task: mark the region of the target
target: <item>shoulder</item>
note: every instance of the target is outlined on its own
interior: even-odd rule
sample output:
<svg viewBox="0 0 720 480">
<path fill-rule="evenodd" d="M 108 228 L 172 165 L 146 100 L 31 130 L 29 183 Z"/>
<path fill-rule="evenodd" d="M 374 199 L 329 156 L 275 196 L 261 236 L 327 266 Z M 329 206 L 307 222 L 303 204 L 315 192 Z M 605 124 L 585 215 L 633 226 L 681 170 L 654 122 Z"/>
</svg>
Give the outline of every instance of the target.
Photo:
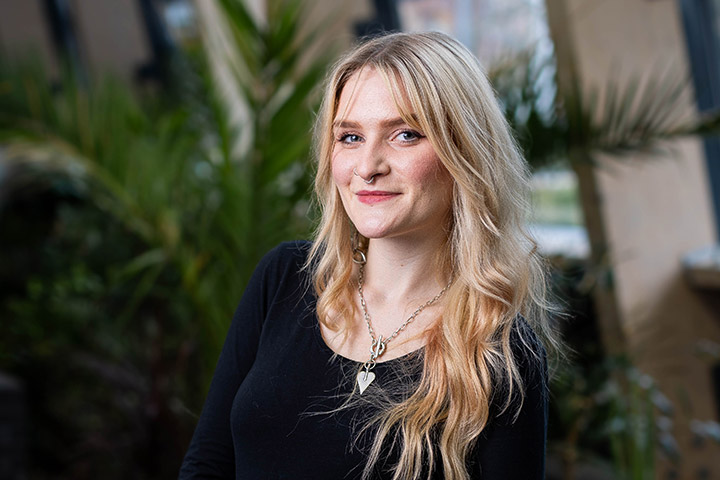
<svg viewBox="0 0 720 480">
<path fill-rule="evenodd" d="M 312 243 L 304 240 L 295 240 L 281 243 L 268 252 L 261 260 L 258 264 L 256 270 L 263 273 L 265 275 L 275 273 L 290 269 L 298 270 L 302 269 L 307 259 Z"/>
<path fill-rule="evenodd" d="M 496 374 L 497 385 L 496 383 L 495 401 L 502 405 L 506 406 L 517 401 L 522 402 L 524 396 L 533 391 L 546 395 L 548 374 L 547 367 L 547 354 L 542 342 L 529 323 L 523 316 L 519 315 L 514 320 L 510 331 L 509 346 L 510 351 L 505 353 L 505 366 Z M 510 352 L 517 376 L 513 378 L 508 370 L 510 366 L 507 356 Z"/>
<path fill-rule="evenodd" d="M 510 343 L 514 358 L 519 363 L 528 365 L 537 364 L 544 365 L 546 361 L 546 351 L 541 341 L 527 320 L 521 315 L 517 315 L 513 323 L 510 338 Z"/>
<path fill-rule="evenodd" d="M 304 264 L 307 258 L 309 252 L 312 246 L 312 242 L 305 240 L 296 240 L 281 243 L 268 252 L 263 258 L 261 263 L 297 263 Z"/>
<path fill-rule="evenodd" d="M 286 286 L 295 286 L 304 284 L 308 277 L 306 273 L 305 264 L 312 244 L 307 241 L 299 241 L 282 242 L 267 253 L 263 257 L 258 263 L 247 285 L 246 292 L 251 291 L 253 295 L 270 300 Z"/>
<path fill-rule="evenodd" d="M 548 375 L 547 364 L 547 352 L 542 342 L 527 320 L 522 315 L 517 316 L 511 337 L 511 347 L 513 351 L 514 358 L 517 363 L 520 374 L 526 388 L 532 388 L 539 385 L 546 389 Z"/>
<path fill-rule="evenodd" d="M 491 401 L 491 409 L 494 418 L 493 422 L 497 425 L 508 426 L 516 424 L 534 423 L 545 418 L 549 394 L 548 389 L 548 376 L 546 351 L 541 341 L 525 318 L 518 315 L 513 324 L 510 336 L 510 350 L 515 368 L 515 373 L 511 375 L 509 362 L 506 357 L 505 365 L 496 372 L 496 382 Z"/>
</svg>

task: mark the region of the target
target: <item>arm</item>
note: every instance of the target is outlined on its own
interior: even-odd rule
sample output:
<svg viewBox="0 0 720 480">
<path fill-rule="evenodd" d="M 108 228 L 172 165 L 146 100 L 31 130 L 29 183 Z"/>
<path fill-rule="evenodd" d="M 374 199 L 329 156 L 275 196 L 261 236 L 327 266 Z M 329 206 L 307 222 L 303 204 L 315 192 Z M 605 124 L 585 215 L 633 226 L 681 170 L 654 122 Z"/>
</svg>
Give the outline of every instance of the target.
<svg viewBox="0 0 720 480">
<path fill-rule="evenodd" d="M 235 479 L 234 451 L 230 425 L 231 409 L 237 390 L 253 364 L 256 354 L 267 303 L 273 289 L 268 283 L 268 270 L 272 268 L 271 261 L 272 254 L 268 254 L 257 267 L 246 289 L 235 313 L 223 347 L 203 409 L 179 474 L 179 480 L 200 479 Z"/>
</svg>

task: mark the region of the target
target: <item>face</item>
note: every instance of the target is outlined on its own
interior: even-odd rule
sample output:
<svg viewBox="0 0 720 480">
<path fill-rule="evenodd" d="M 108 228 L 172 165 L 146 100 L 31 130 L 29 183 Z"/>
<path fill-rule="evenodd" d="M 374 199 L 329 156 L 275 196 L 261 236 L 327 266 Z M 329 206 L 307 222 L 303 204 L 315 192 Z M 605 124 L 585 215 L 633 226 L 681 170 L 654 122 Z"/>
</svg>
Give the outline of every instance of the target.
<svg viewBox="0 0 720 480">
<path fill-rule="evenodd" d="M 334 146 L 332 156 L 332 175 L 347 214 L 360 233 L 368 239 L 407 237 L 418 235 L 439 235 L 450 210 L 452 194 L 452 179 L 440 161 L 424 132 L 411 128 L 402 120 L 388 87 L 382 77 L 373 69 L 364 69 L 351 77 L 341 92 L 337 115 L 334 121 Z"/>
</svg>

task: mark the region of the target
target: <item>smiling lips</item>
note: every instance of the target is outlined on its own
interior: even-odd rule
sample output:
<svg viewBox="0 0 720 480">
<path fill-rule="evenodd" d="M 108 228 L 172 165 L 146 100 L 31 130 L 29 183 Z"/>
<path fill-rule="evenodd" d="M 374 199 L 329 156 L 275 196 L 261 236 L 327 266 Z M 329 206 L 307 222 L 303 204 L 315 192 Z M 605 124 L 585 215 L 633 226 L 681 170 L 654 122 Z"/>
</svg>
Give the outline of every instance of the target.
<svg viewBox="0 0 720 480">
<path fill-rule="evenodd" d="M 399 195 L 398 193 L 383 191 L 375 191 L 363 190 L 356 193 L 360 202 L 366 204 L 374 204 L 382 202 L 394 198 Z"/>
</svg>

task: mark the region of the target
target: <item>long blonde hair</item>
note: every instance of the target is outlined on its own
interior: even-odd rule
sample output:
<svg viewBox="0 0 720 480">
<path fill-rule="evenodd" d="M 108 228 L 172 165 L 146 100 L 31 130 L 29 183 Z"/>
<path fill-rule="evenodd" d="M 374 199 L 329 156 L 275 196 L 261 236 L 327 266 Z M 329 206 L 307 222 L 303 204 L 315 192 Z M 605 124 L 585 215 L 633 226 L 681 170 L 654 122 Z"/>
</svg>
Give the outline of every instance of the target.
<svg viewBox="0 0 720 480">
<path fill-rule="evenodd" d="M 395 34 L 379 37 L 362 44 L 338 61 L 330 74 L 315 129 L 317 168 L 315 189 L 322 216 L 308 262 L 312 269 L 314 286 L 318 296 L 317 317 L 329 329 L 343 333 L 356 314 L 354 298 L 356 282 L 352 254 L 351 236 L 355 233 L 332 179 L 330 166 L 333 144 L 332 124 L 337 114 L 340 94 L 350 78 L 365 68 L 373 68 L 386 79 L 403 120 L 426 135 L 454 182 L 452 214 L 447 242 L 438 267 L 454 278 L 446 296 L 442 318 L 427 334 L 422 374 L 415 392 L 382 412 L 374 421 L 376 428 L 365 474 L 367 478 L 391 436 L 401 446 L 399 462 L 395 467 L 394 479 L 418 478 L 426 465 L 437 461 L 433 445 L 438 447 L 445 477 L 452 480 L 468 479 L 466 460 L 474 442 L 490 420 L 490 404 L 500 396 L 505 409 L 522 399 L 523 385 L 511 345 L 511 335 L 521 314 L 544 339 L 554 338 L 549 324 L 544 268 L 534 242 L 525 229 L 529 189 L 527 165 L 520 154 L 491 87 L 477 59 L 457 41 L 441 33 Z M 540 365 L 542 353 L 530 347 Z M 360 237 L 360 247 L 367 245 L 367 239 Z"/>
</svg>

